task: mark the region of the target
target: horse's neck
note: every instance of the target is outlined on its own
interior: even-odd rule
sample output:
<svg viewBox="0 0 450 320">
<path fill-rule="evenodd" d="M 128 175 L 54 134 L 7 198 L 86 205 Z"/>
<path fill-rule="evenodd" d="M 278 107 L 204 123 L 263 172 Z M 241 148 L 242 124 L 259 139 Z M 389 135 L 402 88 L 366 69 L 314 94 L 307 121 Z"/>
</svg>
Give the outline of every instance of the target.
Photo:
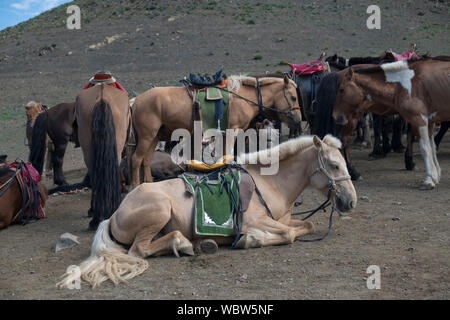
<svg viewBox="0 0 450 320">
<path fill-rule="evenodd" d="M 273 175 L 260 175 L 260 165 L 255 165 L 247 166 L 247 168 L 254 178 L 257 185 L 264 199 L 271 208 L 277 208 L 277 211 L 272 212 L 275 219 L 281 218 L 287 211 L 291 209 L 296 200 L 310 183 L 310 178 L 314 171 L 313 167 L 316 162 L 315 157 L 316 153 L 314 147 L 309 147 L 304 150 L 297 153 L 279 162 L 279 169 L 277 173 Z"/>
<path fill-rule="evenodd" d="M 365 92 L 367 99 L 371 100 L 375 103 L 390 107 L 394 105 L 395 91 L 395 83 L 386 83 L 383 77 L 374 77 L 370 75 L 364 74 L 355 74 L 355 81 Z"/>
</svg>

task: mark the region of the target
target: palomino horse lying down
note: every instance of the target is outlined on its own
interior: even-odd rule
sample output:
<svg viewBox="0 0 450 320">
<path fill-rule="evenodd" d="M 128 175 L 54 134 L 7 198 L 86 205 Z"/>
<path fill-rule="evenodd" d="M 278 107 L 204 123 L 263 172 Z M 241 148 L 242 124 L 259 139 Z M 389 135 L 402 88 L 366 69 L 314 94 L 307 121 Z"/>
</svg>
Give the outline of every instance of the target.
<svg viewBox="0 0 450 320">
<path fill-rule="evenodd" d="M 194 255 L 192 240 L 202 239 L 193 233 L 193 197 L 187 196 L 184 181 L 179 178 L 155 183 L 144 183 L 128 194 L 112 217 L 101 223 L 94 238 L 90 257 L 79 266 L 74 273 L 67 273 L 62 281 L 56 285 L 60 288 L 67 287 L 81 277 L 95 287 L 109 279 L 116 283 L 128 280 L 145 271 L 148 267 L 148 262 L 142 258 L 172 253 Z M 275 175 L 260 175 L 261 164 L 242 165 L 252 176 L 271 212 L 271 218 L 257 195 L 253 193 L 244 216 L 241 237 L 235 246 L 239 248 L 259 247 L 293 243 L 298 237 L 314 232 L 315 228 L 311 222 L 291 220 L 291 211 L 295 201 L 309 184 L 326 196 L 331 189 L 332 199 L 339 210 L 346 211 L 353 209 L 357 202 L 356 193 L 339 149 L 341 145 L 338 139 L 328 135 L 322 141 L 316 136 L 305 136 L 290 140 L 273 148 L 245 155 L 242 159 L 250 159 L 250 163 L 279 151 L 279 172 Z M 221 245 L 230 245 L 235 237 L 209 237 Z"/>
</svg>

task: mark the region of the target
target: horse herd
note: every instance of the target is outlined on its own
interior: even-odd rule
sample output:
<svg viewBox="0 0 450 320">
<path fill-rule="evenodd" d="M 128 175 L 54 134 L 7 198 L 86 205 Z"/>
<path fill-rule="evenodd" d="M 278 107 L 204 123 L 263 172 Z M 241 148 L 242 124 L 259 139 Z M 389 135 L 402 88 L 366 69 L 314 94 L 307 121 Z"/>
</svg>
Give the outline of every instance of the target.
<svg viewBox="0 0 450 320">
<path fill-rule="evenodd" d="M 244 130 L 255 125 L 255 120 L 264 117 L 284 122 L 292 129 L 301 128 L 302 117 L 308 121 L 313 136 L 302 136 L 291 139 L 273 148 L 239 156 L 240 159 L 254 159 L 256 164 L 245 164 L 241 167 L 250 175 L 257 190 L 251 196 L 236 247 L 245 248 L 291 243 L 301 236 L 314 231 L 313 223 L 291 219 L 291 209 L 303 190 L 310 185 L 331 200 L 334 210 L 346 211 L 355 208 L 357 201 L 355 189 L 351 180 L 354 170 L 351 166 L 348 149 L 350 136 L 366 112 L 384 115 L 398 114 L 411 126 L 411 133 L 419 138 L 420 150 L 424 159 L 426 176 L 420 189 L 432 189 L 439 183 L 441 171 L 438 163 L 433 135 L 434 123 L 450 120 L 450 56 L 430 57 L 425 54 L 404 61 L 350 65 L 346 59 L 345 69 L 320 73 L 320 85 L 306 94 L 302 90 L 306 81 L 317 75 L 313 74 L 307 79 L 293 72 L 284 75 L 232 76 L 227 78 L 225 90 L 230 93 L 229 108 L 229 128 Z M 63 103 L 49 109 L 34 103 L 25 106 L 28 115 L 27 134 L 30 147 L 30 162 L 42 174 L 47 146 L 51 146 L 47 170 L 53 165 L 55 184 L 67 189 L 62 167 L 64 154 L 69 140 L 81 147 L 88 172 L 81 186 L 88 186 L 92 189 L 89 228 L 96 231 L 90 257 L 80 265 L 78 272 L 68 272 L 57 287 L 69 287 L 72 282 L 80 277 L 95 287 L 109 279 L 116 284 L 142 273 L 148 266 L 146 257 L 171 253 L 192 255 L 194 246 L 204 239 L 193 233 L 193 198 L 186 195 L 183 179 L 169 179 L 153 183 L 152 170 L 158 141 L 168 141 L 174 130 L 183 128 L 191 132 L 196 115 L 193 100 L 194 86 L 174 86 L 153 88 L 130 100 L 125 92 L 114 87 L 101 83 L 80 91 L 74 103 Z M 274 151 L 279 152 L 279 173 L 273 176 L 260 175 L 258 159 Z M 121 195 L 125 182 L 121 161 L 127 159 L 127 172 L 131 189 L 122 201 Z M 0 203 L 13 190 L 1 191 L 12 176 L 11 172 L 0 179 Z M 161 163 L 173 165 L 173 178 L 181 167 L 173 164 L 166 153 Z M 232 237 L 212 237 L 215 242 L 223 245 L 232 243 Z M 339 58 L 328 59 L 328 66 L 339 63 Z M 407 152 L 411 154 L 412 137 Z M 0 209 L 0 219 L 7 214 Z"/>
</svg>

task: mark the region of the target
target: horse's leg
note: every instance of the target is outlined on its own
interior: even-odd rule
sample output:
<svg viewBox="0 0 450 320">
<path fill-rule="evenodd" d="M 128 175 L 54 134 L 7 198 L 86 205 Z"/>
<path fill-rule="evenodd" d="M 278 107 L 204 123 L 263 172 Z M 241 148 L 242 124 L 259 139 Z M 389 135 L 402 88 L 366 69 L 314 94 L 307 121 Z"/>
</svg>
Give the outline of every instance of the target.
<svg viewBox="0 0 450 320">
<path fill-rule="evenodd" d="M 434 139 L 434 123 L 433 123 L 429 125 L 429 135 L 432 153 L 433 161 L 436 168 L 438 182 L 440 181 L 441 173 L 441 169 L 437 158 L 437 154 L 436 149 L 437 151 L 436 145 Z"/>
<path fill-rule="evenodd" d="M 432 189 L 436 186 L 434 185 L 439 182 L 437 169 L 434 163 L 433 156 L 433 152 L 430 141 L 428 125 L 428 121 L 426 121 L 427 125 L 419 127 L 419 138 L 420 136 L 419 144 L 422 156 L 424 160 L 425 168 L 427 177 L 422 184 L 421 189 Z"/>
<path fill-rule="evenodd" d="M 404 154 L 404 158 L 405 166 L 407 170 L 413 170 L 415 166 L 415 164 L 413 160 L 413 151 L 414 133 L 410 124 L 408 122 L 407 127 L 407 146 Z"/>
<path fill-rule="evenodd" d="M 50 176 L 53 168 L 52 161 L 52 159 L 54 151 L 54 145 L 52 141 L 48 138 L 47 139 L 47 145 L 46 164 L 45 166 L 46 176 Z"/>
<path fill-rule="evenodd" d="M 382 116 L 376 114 L 372 114 L 373 121 L 374 139 L 373 151 L 369 154 L 369 160 L 377 159 L 382 157 L 384 156 L 383 152 L 381 136 L 382 129 L 381 131 L 382 123 Z"/>
<path fill-rule="evenodd" d="M 274 220 L 269 217 L 265 217 L 262 219 L 258 219 L 255 225 L 248 226 L 246 233 L 241 238 L 236 245 L 237 248 L 241 248 L 260 247 L 293 243 L 296 238 L 315 231 L 314 225 L 310 222 L 304 222 L 304 225 L 299 227 L 293 227 L 287 226 L 278 221 Z"/>
<path fill-rule="evenodd" d="M 141 179 L 140 172 L 141 166 L 145 157 L 148 156 L 148 153 L 153 153 L 153 150 L 150 150 L 150 146 L 155 144 L 153 140 L 156 140 L 156 135 L 152 136 L 154 137 L 139 138 L 137 146 L 135 151 L 132 156 L 132 184 L 132 189 L 136 188 L 137 186 L 141 184 Z M 150 156 L 150 162 L 151 160 L 151 154 Z"/>
<path fill-rule="evenodd" d="M 362 143 L 364 147 L 372 145 L 371 144 L 370 134 L 369 127 L 369 122 L 368 117 L 369 119 L 369 115 L 367 112 L 362 118 L 362 125 L 363 139 L 363 143 Z"/>
<path fill-rule="evenodd" d="M 155 235 L 153 227 L 148 229 L 142 229 L 137 235 L 129 252 L 130 254 L 137 255 L 144 258 L 151 256 L 158 256 L 168 254 L 173 252 L 179 258 L 179 252 L 189 255 L 194 255 L 193 244 L 179 231 L 173 231 L 156 240 L 152 241 Z"/>
<path fill-rule="evenodd" d="M 144 182 L 153 182 L 153 178 L 151 172 L 151 162 L 152 158 L 155 148 L 158 143 L 158 139 L 155 138 L 152 142 L 150 146 L 149 150 L 143 160 L 143 162 Z"/>
<path fill-rule="evenodd" d="M 360 178 L 360 174 L 353 166 L 351 162 L 349 150 L 349 149 L 347 144 L 345 140 L 342 147 L 342 153 L 346 162 L 347 168 L 352 180 L 355 181 L 356 181 Z"/>
<path fill-rule="evenodd" d="M 392 143 L 391 143 L 393 151 L 396 153 L 402 153 L 406 150 L 402 143 L 402 130 L 404 123 L 404 122 L 403 118 L 399 115 L 398 116 L 394 116 L 393 126 L 392 139 Z"/>
<path fill-rule="evenodd" d="M 436 147 L 437 150 L 439 147 L 439 145 L 443 137 L 449 128 L 450 126 L 450 121 L 446 121 L 441 123 L 441 126 L 439 131 L 435 137 L 434 140 Z"/>
<path fill-rule="evenodd" d="M 391 146 L 390 142 L 389 133 L 390 129 L 392 129 L 393 122 L 392 120 L 393 116 L 382 116 L 382 124 L 381 129 L 382 139 L 383 151 L 383 155 L 385 155 L 391 152 Z"/>
<path fill-rule="evenodd" d="M 66 141 L 62 142 L 54 143 L 54 150 L 51 155 L 52 156 L 52 160 L 54 176 L 53 178 L 54 180 L 54 184 L 59 185 L 67 185 L 67 181 L 65 179 L 63 171 L 63 161 L 68 142 L 69 141 Z"/>
</svg>

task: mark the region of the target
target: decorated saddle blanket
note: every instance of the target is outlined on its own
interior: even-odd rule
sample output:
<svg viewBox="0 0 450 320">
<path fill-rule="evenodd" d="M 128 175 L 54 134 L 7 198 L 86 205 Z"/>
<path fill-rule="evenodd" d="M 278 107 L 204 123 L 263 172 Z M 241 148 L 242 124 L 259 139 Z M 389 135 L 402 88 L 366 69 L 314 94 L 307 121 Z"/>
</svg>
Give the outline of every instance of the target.
<svg viewBox="0 0 450 320">
<path fill-rule="evenodd" d="M 20 161 L 16 161 L 7 165 L 9 169 L 16 172 L 16 178 L 21 189 L 23 202 L 22 208 L 13 219 L 13 221 L 25 224 L 31 221 L 43 218 L 46 216 L 42 206 L 42 196 L 40 192 L 38 184 L 41 180 L 41 176 L 33 166 L 28 162 Z"/>
<path fill-rule="evenodd" d="M 201 90 L 194 90 L 194 101 L 198 102 L 200 110 L 200 115 L 202 123 L 202 128 L 203 132 L 209 129 L 216 129 L 220 131 L 226 130 L 229 125 L 229 92 L 213 87 L 208 87 Z"/>
<path fill-rule="evenodd" d="M 240 171 L 234 171 L 226 173 L 226 170 L 221 169 L 209 173 L 187 172 L 180 176 L 184 181 L 186 185 L 186 191 L 190 194 L 194 196 L 194 206 L 193 210 L 194 218 L 194 233 L 198 236 L 230 236 L 238 234 L 237 217 L 239 212 L 243 213 L 247 210 L 255 187 L 252 178 L 247 174 Z"/>
<path fill-rule="evenodd" d="M 291 72 L 292 72 L 297 76 L 303 76 L 322 73 L 323 72 L 328 70 L 327 64 L 326 64 L 321 61 L 317 60 L 304 64 L 297 64 L 285 63 L 291 67 Z"/>
</svg>

